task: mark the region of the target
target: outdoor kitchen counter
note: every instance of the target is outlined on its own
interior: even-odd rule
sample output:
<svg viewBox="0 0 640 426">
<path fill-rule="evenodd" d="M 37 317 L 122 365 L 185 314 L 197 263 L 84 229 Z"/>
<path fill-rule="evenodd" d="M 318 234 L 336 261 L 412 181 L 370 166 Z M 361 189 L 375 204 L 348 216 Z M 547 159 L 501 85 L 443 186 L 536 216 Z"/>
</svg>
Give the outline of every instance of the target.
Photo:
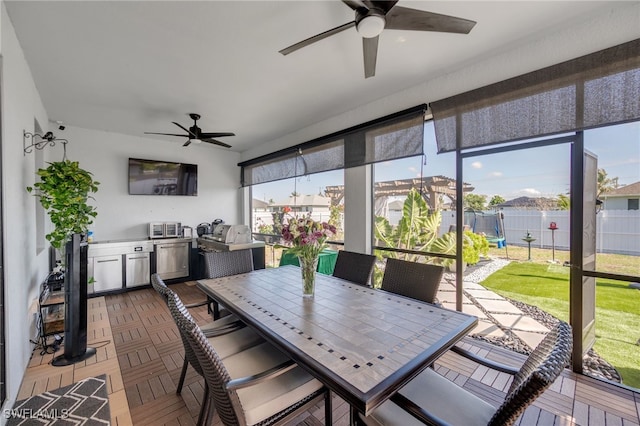
<svg viewBox="0 0 640 426">
<path fill-rule="evenodd" d="M 195 242 L 196 238 L 163 238 L 151 239 L 147 237 L 142 237 L 138 238 L 117 239 L 88 242 L 89 246 L 97 245 L 112 244 L 132 244 L 140 242 L 141 243 L 151 242 L 155 244 L 159 242 L 166 243 L 189 242 Z"/>
<path fill-rule="evenodd" d="M 254 240 L 248 243 L 226 244 L 222 242 L 214 240 L 215 239 L 204 237 L 200 237 L 196 240 L 198 241 L 198 246 L 205 251 L 207 250 L 214 251 L 233 251 L 249 249 L 260 248 L 265 246 L 265 242 L 263 241 Z"/>
</svg>

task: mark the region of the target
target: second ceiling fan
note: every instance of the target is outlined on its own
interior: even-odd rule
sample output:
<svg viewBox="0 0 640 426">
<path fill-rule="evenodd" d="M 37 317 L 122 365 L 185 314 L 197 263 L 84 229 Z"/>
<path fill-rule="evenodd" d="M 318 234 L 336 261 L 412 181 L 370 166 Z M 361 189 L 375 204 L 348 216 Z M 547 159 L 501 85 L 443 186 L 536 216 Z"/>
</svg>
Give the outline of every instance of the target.
<svg viewBox="0 0 640 426">
<path fill-rule="evenodd" d="M 203 132 L 202 129 L 197 126 L 197 121 L 202 117 L 198 114 L 194 113 L 188 113 L 189 116 L 194 122 L 193 126 L 188 129 L 176 122 L 171 122 L 183 130 L 188 134 L 173 134 L 167 133 L 145 132 L 143 133 L 148 134 L 163 135 L 168 136 L 185 137 L 189 139 L 182 146 L 188 146 L 193 142 L 199 143 L 200 142 L 207 142 L 227 148 L 231 148 L 232 146 L 213 138 L 222 137 L 235 136 L 235 133 L 225 132 Z"/>
<path fill-rule="evenodd" d="M 386 29 L 395 30 L 407 30 L 441 32 L 468 34 L 475 25 L 475 21 L 395 5 L 399 0 L 384 1 L 362 0 L 341 0 L 355 12 L 355 20 L 329 30 L 292 45 L 278 52 L 285 55 L 348 29 L 354 27 L 363 38 L 363 44 L 365 79 L 375 75 L 379 35 Z"/>
</svg>

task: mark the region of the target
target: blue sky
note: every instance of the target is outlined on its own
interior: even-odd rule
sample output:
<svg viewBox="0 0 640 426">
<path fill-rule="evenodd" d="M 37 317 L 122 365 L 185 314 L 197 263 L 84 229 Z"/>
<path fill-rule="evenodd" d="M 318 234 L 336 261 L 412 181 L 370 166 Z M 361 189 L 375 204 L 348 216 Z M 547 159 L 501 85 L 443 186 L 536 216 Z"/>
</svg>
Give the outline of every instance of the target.
<svg viewBox="0 0 640 426">
<path fill-rule="evenodd" d="M 561 145 L 465 159 L 463 172 L 465 181 L 473 186 L 475 194 L 487 195 L 488 201 L 494 195 L 499 195 L 508 200 L 522 196 L 539 197 L 554 197 L 561 193 L 566 193 L 569 188 L 570 145 Z M 585 147 L 597 155 L 599 167 L 605 169 L 609 177 L 618 177 L 621 185 L 629 184 L 640 181 L 640 121 L 622 125 L 590 130 L 585 132 Z M 455 153 L 437 154 L 432 122 L 425 122 L 425 144 L 426 166 L 420 157 L 412 158 L 377 164 L 374 171 L 376 181 L 381 181 L 426 176 L 443 175 L 455 179 Z M 325 185 L 343 184 L 343 171 L 333 171 L 289 180 L 254 186 L 253 198 L 278 201 L 286 199 L 294 190 L 304 195 L 323 192 Z"/>
</svg>

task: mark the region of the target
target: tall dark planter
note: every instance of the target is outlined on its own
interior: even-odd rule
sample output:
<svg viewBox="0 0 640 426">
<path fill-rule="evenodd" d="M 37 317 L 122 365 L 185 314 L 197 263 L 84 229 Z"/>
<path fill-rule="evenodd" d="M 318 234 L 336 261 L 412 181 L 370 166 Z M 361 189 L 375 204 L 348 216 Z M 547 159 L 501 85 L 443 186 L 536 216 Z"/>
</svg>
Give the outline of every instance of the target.
<svg viewBox="0 0 640 426">
<path fill-rule="evenodd" d="M 71 240 L 66 243 L 65 257 L 66 262 L 65 277 L 65 319 L 64 354 L 53 359 L 52 366 L 64 366 L 76 363 L 95 355 L 95 348 L 87 348 L 87 259 L 88 245 L 82 238 L 82 234 L 73 234 Z"/>
</svg>

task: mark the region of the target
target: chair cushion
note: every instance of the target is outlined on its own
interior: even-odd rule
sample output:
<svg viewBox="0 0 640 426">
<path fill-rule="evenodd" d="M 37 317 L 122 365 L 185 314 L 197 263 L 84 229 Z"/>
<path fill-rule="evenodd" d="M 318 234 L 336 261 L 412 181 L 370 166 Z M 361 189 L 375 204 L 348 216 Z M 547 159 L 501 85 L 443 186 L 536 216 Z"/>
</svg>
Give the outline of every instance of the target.
<svg viewBox="0 0 640 426">
<path fill-rule="evenodd" d="M 235 315 L 228 315 L 222 317 L 219 319 L 212 322 L 207 323 L 200 327 L 203 332 L 206 335 L 208 331 L 216 330 L 214 329 L 225 326 L 239 320 Z"/>
<path fill-rule="evenodd" d="M 479 425 L 486 426 L 495 412 L 496 408 L 428 368 L 401 389 L 400 393 L 427 411 L 452 425 L 461 425 L 470 426 Z M 396 425 L 400 426 L 417 425 L 422 425 L 422 423 L 391 401 L 387 401 L 374 411 L 371 415 L 364 419 L 367 424 L 378 425 Z"/>
<path fill-rule="evenodd" d="M 218 336 L 207 338 L 222 360 L 223 359 L 262 343 L 265 341 L 254 331 L 248 327 L 244 327 L 232 332 Z"/>
<path fill-rule="evenodd" d="M 322 388 L 322 384 L 298 366 L 277 377 L 250 387 L 239 389 L 237 393 L 243 407 L 246 420 L 248 425 L 253 425 L 277 413 L 303 399 L 312 393 Z M 290 359 L 267 342 L 244 351 L 226 358 L 223 362 L 232 378 L 238 378 L 257 374 Z"/>
</svg>

